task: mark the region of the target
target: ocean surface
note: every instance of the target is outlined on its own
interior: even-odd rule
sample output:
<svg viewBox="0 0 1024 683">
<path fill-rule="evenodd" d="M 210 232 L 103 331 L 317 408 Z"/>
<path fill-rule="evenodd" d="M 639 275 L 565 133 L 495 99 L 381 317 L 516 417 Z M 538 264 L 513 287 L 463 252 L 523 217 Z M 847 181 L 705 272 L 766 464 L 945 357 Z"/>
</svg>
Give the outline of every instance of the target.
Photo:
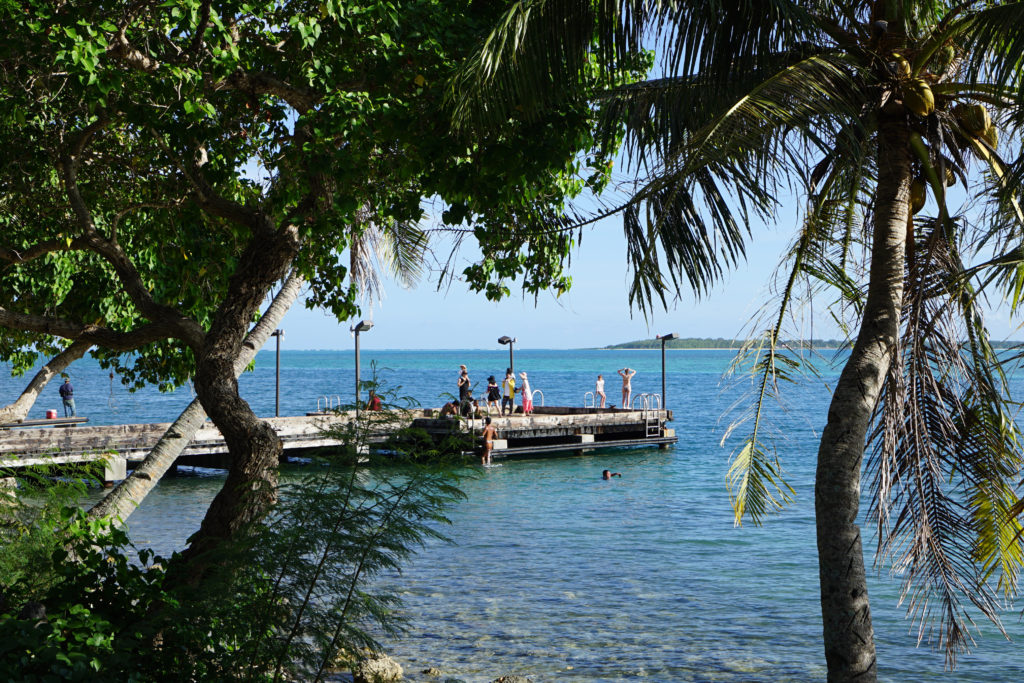
<svg viewBox="0 0 1024 683">
<path fill-rule="evenodd" d="M 468 498 L 450 511 L 452 544 L 430 542 L 399 574 L 379 579 L 402 594 L 410 628 L 404 637 L 383 642 L 413 680 L 428 680 L 419 673 L 430 666 L 470 683 L 490 682 L 499 675 L 517 673 L 540 681 L 824 681 L 813 512 L 814 458 L 836 370 L 823 358 L 821 375 L 785 389 L 786 406 L 769 411 L 778 450 L 796 501 L 761 527 L 735 527 L 724 481 L 730 455 L 745 433 L 741 427 L 722 447 L 720 443 L 731 418 L 722 416 L 751 388 L 742 378 L 722 380 L 734 352 L 681 350 L 667 352 L 667 406 L 674 411 L 679 444 L 666 451 L 650 448 L 595 452 L 582 456 L 507 462 L 463 483 Z M 1019 607 L 1007 606 L 1003 621 L 1014 642 L 1007 642 L 989 622 L 979 618 L 972 653 L 961 657 L 957 671 L 944 671 L 944 655 L 917 641 L 917 630 L 899 603 L 899 583 L 881 566 L 869 579 L 881 681 L 959 681 L 985 683 L 1024 680 L 1019 644 L 1024 637 Z M 546 405 L 581 405 L 599 373 L 604 374 L 609 403 L 620 404 L 618 368 L 635 368 L 634 393 L 661 391 L 660 351 L 555 351 L 515 349 L 516 371 L 525 370 Z M 377 351 L 363 349 L 362 375 L 365 380 L 375 371 L 383 384 L 427 406 L 438 406 L 455 390 L 459 363 L 467 364 L 479 397 L 489 374 L 500 378 L 508 364 L 508 351 Z M 134 543 L 166 554 L 183 547 L 223 480 L 219 472 L 184 468 L 180 476 L 162 482 L 129 521 Z M 132 395 L 87 359 L 70 368 L 79 412 L 95 424 L 172 420 L 193 397 L 188 387 L 167 395 L 149 389 Z M 281 415 L 315 410 L 319 401 L 351 402 L 354 391 L 353 353 L 283 351 L 281 358 Z M 240 381 L 241 392 L 260 416 L 274 415 L 275 357 L 265 350 Z M 0 364 L 0 402 L 12 401 L 22 387 Z M 30 416 L 41 418 L 47 408 L 61 410 L 56 384 L 52 384 Z M 600 480 L 605 468 L 622 473 L 622 479 Z M 865 527 L 868 562 L 875 543 Z"/>
</svg>

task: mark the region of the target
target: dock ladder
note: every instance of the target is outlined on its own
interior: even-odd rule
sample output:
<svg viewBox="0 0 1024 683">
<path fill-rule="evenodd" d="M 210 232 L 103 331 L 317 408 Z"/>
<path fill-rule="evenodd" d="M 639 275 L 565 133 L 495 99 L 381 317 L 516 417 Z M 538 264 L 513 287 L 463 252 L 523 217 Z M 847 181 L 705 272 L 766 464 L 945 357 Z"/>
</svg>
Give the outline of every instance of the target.
<svg viewBox="0 0 1024 683">
<path fill-rule="evenodd" d="M 640 401 L 641 407 L 642 417 L 645 423 L 645 434 L 646 438 L 655 438 L 661 436 L 661 398 L 660 394 L 644 393 L 636 397 Z"/>
<path fill-rule="evenodd" d="M 584 408 L 596 408 L 596 397 L 595 393 L 591 391 L 588 391 L 584 394 L 583 405 Z"/>
</svg>

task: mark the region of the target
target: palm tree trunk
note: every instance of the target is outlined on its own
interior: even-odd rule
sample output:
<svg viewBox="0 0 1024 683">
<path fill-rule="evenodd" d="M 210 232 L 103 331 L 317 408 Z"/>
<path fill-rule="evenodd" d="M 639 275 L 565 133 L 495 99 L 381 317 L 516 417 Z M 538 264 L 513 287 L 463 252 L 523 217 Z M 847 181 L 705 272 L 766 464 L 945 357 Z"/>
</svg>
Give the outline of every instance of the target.
<svg viewBox="0 0 1024 683">
<path fill-rule="evenodd" d="M 860 480 L 867 430 L 897 344 L 904 279 L 904 252 L 911 174 L 906 115 L 901 112 L 880 115 L 878 141 L 878 184 L 874 208 L 873 239 L 867 299 L 857 340 L 835 389 L 819 447 L 815 490 L 815 505 L 825 652 L 830 683 L 851 681 L 872 682 L 877 678 L 875 649 L 868 597 L 860 529 L 857 523 L 860 499 Z"/>
<path fill-rule="evenodd" d="M 62 372 L 73 362 L 81 358 L 92 345 L 88 343 L 76 341 L 44 365 L 36 374 L 19 397 L 9 405 L 0 407 L 0 423 L 23 421 L 41 393 L 51 380 Z"/>
<path fill-rule="evenodd" d="M 95 518 L 111 518 L 118 522 L 123 523 L 161 479 L 192 439 L 207 417 L 199 399 L 195 399 L 170 426 L 167 431 L 130 476 L 122 481 L 89 511 L 89 516 Z M 234 370 L 236 376 L 241 373 L 262 347 L 297 297 L 304 283 L 303 279 L 297 272 L 293 272 L 286 281 L 267 310 L 247 336 L 240 355 L 235 361 Z"/>
</svg>

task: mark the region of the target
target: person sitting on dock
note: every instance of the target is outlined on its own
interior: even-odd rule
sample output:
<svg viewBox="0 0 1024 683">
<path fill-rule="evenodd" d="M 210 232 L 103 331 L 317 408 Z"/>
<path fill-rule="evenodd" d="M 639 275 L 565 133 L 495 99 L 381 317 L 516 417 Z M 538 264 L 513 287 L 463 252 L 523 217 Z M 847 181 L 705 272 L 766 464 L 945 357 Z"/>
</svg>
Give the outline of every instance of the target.
<svg viewBox="0 0 1024 683">
<path fill-rule="evenodd" d="M 512 367 L 507 369 L 506 375 L 502 383 L 502 395 L 501 414 L 505 415 L 506 406 L 508 409 L 508 414 L 511 415 L 514 413 L 514 398 L 516 383 Z"/>
<path fill-rule="evenodd" d="M 631 409 L 631 380 L 637 372 L 627 367 L 618 371 L 618 374 L 623 378 L 622 395 L 623 409 Z"/>
<path fill-rule="evenodd" d="M 64 382 L 59 388 L 59 393 L 62 399 L 62 401 L 65 417 L 76 417 L 76 408 L 74 398 L 74 390 L 67 374 L 63 374 Z"/>
<path fill-rule="evenodd" d="M 605 480 L 609 480 L 613 477 L 617 477 L 621 478 L 622 477 L 621 473 L 615 472 L 614 473 L 607 469 L 604 469 L 601 477 Z"/>
<path fill-rule="evenodd" d="M 367 404 L 367 411 L 382 411 L 382 402 L 379 396 L 372 390 L 370 390 L 368 399 Z"/>
<path fill-rule="evenodd" d="M 493 442 L 497 432 L 490 417 L 485 418 L 485 425 L 482 433 L 483 441 L 483 445 L 482 466 L 488 466 L 491 464 L 491 453 L 493 446 Z"/>
<path fill-rule="evenodd" d="M 440 416 L 443 418 L 455 418 L 458 414 L 458 400 L 453 400 L 450 402 L 445 403 L 440 412 Z"/>
</svg>

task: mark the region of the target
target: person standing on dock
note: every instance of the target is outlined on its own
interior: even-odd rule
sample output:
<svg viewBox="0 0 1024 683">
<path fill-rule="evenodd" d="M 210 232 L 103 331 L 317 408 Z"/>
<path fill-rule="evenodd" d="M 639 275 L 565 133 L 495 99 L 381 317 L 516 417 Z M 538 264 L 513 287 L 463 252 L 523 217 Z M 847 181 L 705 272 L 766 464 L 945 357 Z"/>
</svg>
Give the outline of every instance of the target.
<svg viewBox="0 0 1024 683">
<path fill-rule="evenodd" d="M 606 402 L 606 395 L 604 391 L 604 381 L 603 376 L 599 374 L 596 381 L 595 389 L 595 393 L 600 399 L 600 408 L 605 408 Z"/>
<path fill-rule="evenodd" d="M 496 436 L 496 429 L 492 423 L 491 417 L 485 418 L 485 426 L 482 433 L 484 445 L 483 444 L 482 466 L 489 466 L 491 463 L 491 453 L 493 446 L 493 442 Z"/>
<path fill-rule="evenodd" d="M 533 411 L 533 407 L 532 394 L 528 380 L 527 373 L 524 371 L 520 373 L 522 402 L 523 411 L 524 415 L 530 415 Z"/>
<path fill-rule="evenodd" d="M 501 393 L 496 380 L 492 374 L 488 379 L 486 398 L 487 413 L 490 414 L 492 409 L 500 413 L 499 402 L 501 398 Z"/>
<path fill-rule="evenodd" d="M 465 410 L 469 400 L 471 387 L 470 380 L 468 373 L 467 366 L 463 364 L 459 366 L 460 368 L 460 373 L 458 379 L 458 386 L 460 410 Z"/>
<path fill-rule="evenodd" d="M 637 372 L 627 367 L 618 371 L 618 374 L 623 378 L 622 395 L 622 407 L 626 409 L 631 409 L 631 381 Z"/>
<path fill-rule="evenodd" d="M 64 382 L 59 388 L 59 393 L 62 399 L 65 417 L 77 417 L 74 396 L 74 390 L 67 374 L 63 374 Z"/>
<path fill-rule="evenodd" d="M 502 383 L 502 395 L 501 414 L 505 416 L 505 408 L 508 407 L 508 415 L 514 414 L 514 398 L 516 383 L 512 368 L 508 368 L 504 379 Z"/>
</svg>

